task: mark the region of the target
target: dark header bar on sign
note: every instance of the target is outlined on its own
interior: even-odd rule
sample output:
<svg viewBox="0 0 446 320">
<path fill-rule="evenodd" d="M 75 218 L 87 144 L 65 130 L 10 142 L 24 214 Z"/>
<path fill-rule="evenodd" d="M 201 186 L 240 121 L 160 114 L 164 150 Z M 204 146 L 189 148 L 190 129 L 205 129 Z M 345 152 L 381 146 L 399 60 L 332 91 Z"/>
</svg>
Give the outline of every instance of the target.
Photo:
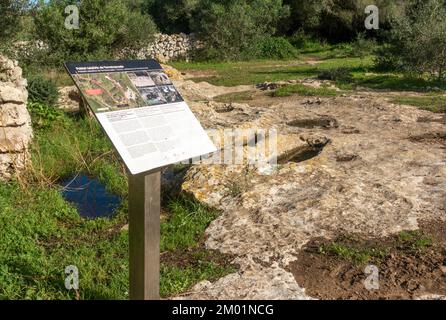
<svg viewBox="0 0 446 320">
<path fill-rule="evenodd" d="M 65 66 L 67 70 L 71 75 L 78 74 L 100 73 L 111 72 L 124 72 L 128 71 L 151 70 L 158 70 L 163 69 L 158 62 L 152 59 L 151 60 L 113 61 L 80 62 L 66 62 Z"/>
</svg>

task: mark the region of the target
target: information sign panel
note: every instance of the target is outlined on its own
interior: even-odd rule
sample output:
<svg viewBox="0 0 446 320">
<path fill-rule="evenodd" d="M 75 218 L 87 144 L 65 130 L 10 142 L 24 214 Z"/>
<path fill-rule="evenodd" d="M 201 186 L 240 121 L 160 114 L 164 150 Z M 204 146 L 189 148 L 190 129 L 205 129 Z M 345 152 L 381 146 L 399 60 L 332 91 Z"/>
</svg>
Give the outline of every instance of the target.
<svg viewBox="0 0 446 320">
<path fill-rule="evenodd" d="M 68 62 L 64 65 L 86 101 L 128 168 L 131 174 L 138 174 L 171 164 L 214 152 L 216 148 L 192 112 L 160 65 L 154 60 L 134 60 L 130 61 Z"/>
</svg>

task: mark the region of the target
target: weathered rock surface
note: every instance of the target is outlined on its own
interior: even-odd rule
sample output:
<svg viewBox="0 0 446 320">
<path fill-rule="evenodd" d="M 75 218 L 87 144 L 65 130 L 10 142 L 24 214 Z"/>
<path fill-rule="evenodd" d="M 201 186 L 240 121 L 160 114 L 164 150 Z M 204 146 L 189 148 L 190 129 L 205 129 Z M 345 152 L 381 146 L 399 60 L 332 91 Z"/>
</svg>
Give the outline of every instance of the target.
<svg viewBox="0 0 446 320">
<path fill-rule="evenodd" d="M 234 87 L 215 86 L 206 82 L 197 83 L 191 80 L 186 80 L 182 81 L 176 81 L 175 84 L 180 91 L 184 98 L 189 101 L 210 100 L 217 96 L 229 93 L 240 92 L 249 90 L 254 89 L 254 86 L 248 85 L 242 85 Z"/>
<path fill-rule="evenodd" d="M 417 121 L 434 118 L 431 113 L 411 107 L 390 104 L 387 100 L 374 93 L 362 93 L 354 96 L 330 98 L 318 98 L 318 103 L 308 103 L 309 99 L 296 96 L 282 99 L 268 98 L 248 104 L 225 104 L 207 101 L 190 103 L 191 107 L 206 129 L 241 128 L 276 129 L 278 133 L 278 147 L 279 165 L 268 175 L 262 174 L 254 167 L 239 165 L 194 165 L 187 172 L 182 188 L 203 202 L 222 210 L 221 216 L 211 223 L 206 232 L 207 237 L 206 246 L 235 256 L 240 268 L 238 273 L 229 275 L 214 283 L 204 282 L 197 285 L 183 297 L 195 299 L 235 299 L 239 298 L 256 299 L 310 299 L 287 271 L 288 264 L 296 259 L 296 254 L 309 239 L 316 236 L 329 236 L 341 230 L 346 232 L 382 236 L 408 229 L 415 229 L 419 219 L 446 219 L 446 161 L 445 124 L 440 121 Z M 197 85 L 181 85 L 182 95 L 195 97 L 201 93 Z M 210 91 L 203 98 L 213 97 Z"/>
<path fill-rule="evenodd" d="M 82 101 L 82 99 L 81 95 L 79 91 L 75 85 L 71 86 L 63 87 L 59 88 L 59 97 L 58 106 L 65 111 L 70 112 L 75 112 L 79 111 L 80 105 Z"/>
<path fill-rule="evenodd" d="M 16 170 L 24 169 L 28 158 L 28 146 L 32 138 L 31 118 L 26 108 L 28 94 L 26 88 L 26 80 L 22 78 L 22 71 L 15 61 L 10 60 L 0 55 L 0 180 L 10 179 L 12 175 Z"/>
</svg>

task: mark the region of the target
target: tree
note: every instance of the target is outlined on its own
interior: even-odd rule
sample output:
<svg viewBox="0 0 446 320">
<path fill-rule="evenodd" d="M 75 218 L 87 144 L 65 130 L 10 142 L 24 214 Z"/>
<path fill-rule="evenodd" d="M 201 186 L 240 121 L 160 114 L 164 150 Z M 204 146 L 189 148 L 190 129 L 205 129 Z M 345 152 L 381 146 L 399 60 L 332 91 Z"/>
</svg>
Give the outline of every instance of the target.
<svg viewBox="0 0 446 320">
<path fill-rule="evenodd" d="M 381 29 L 388 29 L 390 20 L 394 16 L 394 12 L 403 6 L 405 0 L 376 0 L 371 3 L 369 0 L 284 0 L 284 4 L 290 5 L 291 13 L 288 23 L 288 30 L 283 30 L 290 34 L 292 34 L 298 30 L 302 30 L 306 33 L 312 34 L 330 41 L 330 42 L 349 41 L 356 39 L 357 35 L 365 31 L 364 25 L 364 21 L 366 17 L 364 11 L 367 6 L 373 3 L 379 8 Z"/>
<path fill-rule="evenodd" d="M 28 1 L 20 0 L 0 0 L 0 11 L 1 15 L 0 24 L 0 41 L 4 41 L 12 38 L 15 34 L 19 33 L 20 29 L 20 23 L 21 15 L 25 10 L 28 6 Z"/>
<path fill-rule="evenodd" d="M 282 0 L 201 0 L 198 6 L 199 10 L 192 21 L 192 30 L 196 32 L 201 40 L 204 42 L 204 49 L 202 53 L 202 58 L 211 59 L 224 59 L 228 60 L 249 57 L 255 57 L 258 49 L 258 44 L 266 37 L 274 34 L 278 23 L 280 19 L 288 15 L 287 7 L 283 7 Z"/>
<path fill-rule="evenodd" d="M 382 56 L 378 57 L 378 62 L 386 61 L 391 61 L 393 65 L 407 72 L 422 73 L 427 73 L 441 81 L 444 80 L 446 73 L 446 2 L 443 0 L 413 0 L 407 6 L 402 14 L 396 17 L 393 26 L 388 45 L 381 51 Z"/>
<path fill-rule="evenodd" d="M 35 15 L 36 37 L 47 45 L 49 49 L 51 63 L 59 65 L 65 60 L 70 59 L 76 60 L 109 58 L 114 56 L 123 49 L 137 50 L 147 45 L 153 38 L 156 28 L 150 16 L 141 13 L 139 9 L 134 7 L 135 1 L 109 0 L 83 0 L 78 2 L 79 10 L 79 29 L 70 29 L 65 27 L 65 21 L 68 15 L 65 11 L 66 6 L 70 5 L 73 1 L 63 0 L 50 0 L 39 7 Z"/>
<path fill-rule="evenodd" d="M 162 32 L 171 34 L 183 32 L 186 33 L 190 33 L 190 23 L 196 11 L 199 0 L 145 0 L 142 5 L 143 11 L 150 14 Z"/>
</svg>

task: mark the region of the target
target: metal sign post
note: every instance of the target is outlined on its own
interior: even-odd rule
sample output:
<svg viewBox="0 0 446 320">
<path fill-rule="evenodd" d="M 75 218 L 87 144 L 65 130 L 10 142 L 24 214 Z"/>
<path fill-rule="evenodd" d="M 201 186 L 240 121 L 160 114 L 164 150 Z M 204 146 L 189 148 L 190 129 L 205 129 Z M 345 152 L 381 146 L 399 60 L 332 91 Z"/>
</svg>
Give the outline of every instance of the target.
<svg viewBox="0 0 446 320">
<path fill-rule="evenodd" d="M 136 175 L 128 174 L 129 184 L 129 258 L 130 290 L 129 294 L 131 300 L 155 300 L 159 299 L 160 247 L 160 197 L 161 171 L 158 169 L 150 173 Z"/>
</svg>

